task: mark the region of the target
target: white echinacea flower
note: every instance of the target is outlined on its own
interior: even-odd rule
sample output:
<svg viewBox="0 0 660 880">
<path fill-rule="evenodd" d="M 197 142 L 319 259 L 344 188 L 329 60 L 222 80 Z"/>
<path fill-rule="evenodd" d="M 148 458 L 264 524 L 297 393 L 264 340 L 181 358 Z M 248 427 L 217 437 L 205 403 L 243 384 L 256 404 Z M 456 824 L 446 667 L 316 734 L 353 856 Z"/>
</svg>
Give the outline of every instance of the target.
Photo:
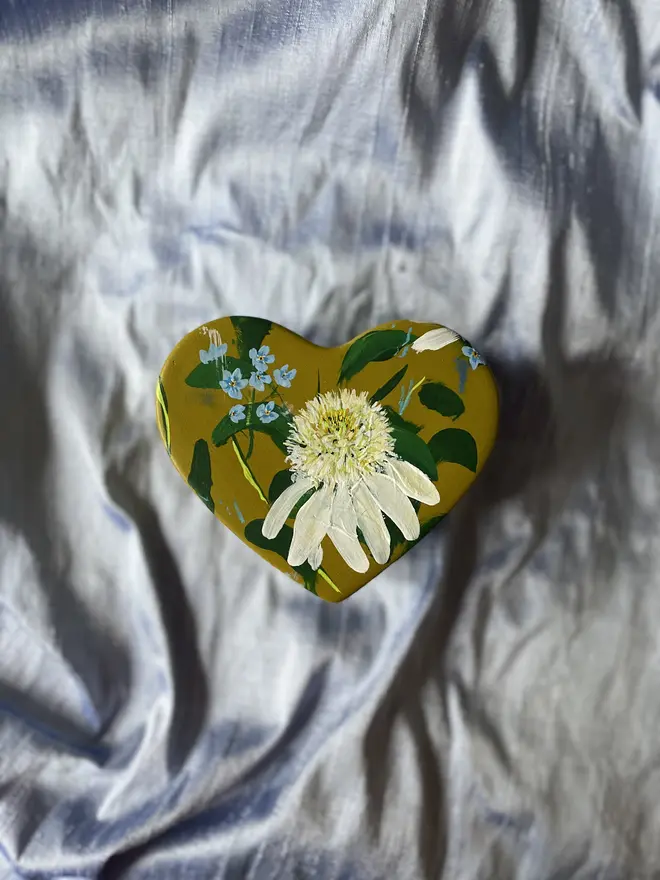
<svg viewBox="0 0 660 880">
<path fill-rule="evenodd" d="M 390 554 L 390 536 L 383 517 L 383 512 L 395 523 L 407 540 L 415 540 L 420 535 L 420 523 L 410 498 L 429 505 L 436 505 L 441 498 L 433 482 L 418 468 L 396 456 L 390 424 L 380 403 L 371 403 L 366 392 L 342 389 L 317 395 L 294 416 L 286 444 L 294 482 L 274 501 L 263 523 L 262 534 L 269 539 L 276 537 L 299 500 L 311 490 L 312 494 L 296 514 L 288 559 L 289 565 L 298 566 L 306 561 L 317 570 L 323 559 L 322 539 L 327 535 L 348 565 L 355 571 L 364 572 L 370 565 L 357 535 L 358 527 L 375 561 L 380 564 L 387 562 Z"/>
<path fill-rule="evenodd" d="M 452 330 L 443 327 L 426 332 L 412 343 L 412 347 L 415 352 L 420 352 L 429 350 L 434 351 L 439 350 L 459 340 L 460 336 Z"/>
</svg>

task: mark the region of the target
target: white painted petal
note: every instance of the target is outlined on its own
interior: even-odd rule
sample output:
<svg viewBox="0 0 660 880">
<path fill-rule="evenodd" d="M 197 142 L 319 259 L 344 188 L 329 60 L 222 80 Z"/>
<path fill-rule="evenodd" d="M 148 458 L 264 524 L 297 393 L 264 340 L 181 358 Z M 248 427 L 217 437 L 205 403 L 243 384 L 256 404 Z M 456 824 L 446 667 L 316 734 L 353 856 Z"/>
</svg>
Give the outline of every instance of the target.
<svg viewBox="0 0 660 880">
<path fill-rule="evenodd" d="M 420 469 L 408 462 L 400 460 L 391 460 L 386 469 L 408 497 L 416 499 L 425 504 L 434 505 L 440 501 L 440 495 L 434 483 Z"/>
<path fill-rule="evenodd" d="M 385 474 L 374 474 L 365 480 L 367 487 L 382 510 L 398 527 L 406 540 L 414 540 L 419 537 L 420 529 L 419 521 L 415 510 L 410 501 L 392 477 Z"/>
<path fill-rule="evenodd" d="M 322 562 L 323 558 L 323 552 L 322 545 L 320 544 L 315 548 L 314 548 L 308 558 L 308 562 L 312 569 L 316 571 L 320 566 Z"/>
<path fill-rule="evenodd" d="M 460 338 L 458 334 L 451 330 L 443 327 L 426 332 L 412 343 L 412 347 L 414 351 L 419 352 L 430 350 L 434 351 L 439 350 L 451 344 Z"/>
<path fill-rule="evenodd" d="M 332 503 L 331 522 L 328 532 L 328 536 L 344 560 L 354 571 L 365 572 L 369 566 L 369 561 L 357 537 L 357 518 L 349 491 L 344 485 L 337 489 Z"/>
<path fill-rule="evenodd" d="M 327 487 L 323 487 L 312 495 L 310 499 L 302 506 L 295 518 L 293 537 L 287 560 L 291 566 L 300 565 L 306 561 L 325 536 L 330 525 L 331 493 Z"/>
<path fill-rule="evenodd" d="M 357 524 L 363 534 L 368 547 L 375 561 L 380 564 L 386 563 L 390 555 L 390 536 L 382 515 L 380 507 L 364 483 L 360 482 L 353 491 L 353 501 L 357 519 Z"/>
<path fill-rule="evenodd" d="M 306 478 L 299 478 L 288 487 L 275 501 L 265 517 L 262 527 L 262 533 L 266 538 L 271 539 L 277 536 L 294 506 L 300 499 L 313 485 L 312 481 Z"/>
</svg>

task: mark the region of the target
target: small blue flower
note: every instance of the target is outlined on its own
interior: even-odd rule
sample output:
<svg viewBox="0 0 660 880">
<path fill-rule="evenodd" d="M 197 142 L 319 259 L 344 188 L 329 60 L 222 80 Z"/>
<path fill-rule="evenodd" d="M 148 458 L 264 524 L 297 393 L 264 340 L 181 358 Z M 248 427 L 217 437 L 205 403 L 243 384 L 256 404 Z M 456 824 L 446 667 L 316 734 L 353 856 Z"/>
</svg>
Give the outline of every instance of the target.
<svg viewBox="0 0 660 880">
<path fill-rule="evenodd" d="M 230 408 L 229 415 L 230 419 L 233 423 L 237 423 L 246 418 L 245 411 L 245 405 L 237 404 Z"/>
<path fill-rule="evenodd" d="M 258 350 L 255 348 L 250 349 L 249 356 L 255 368 L 258 372 L 266 372 L 269 364 L 272 364 L 275 360 L 275 356 L 269 353 L 270 351 L 269 346 L 263 346 Z"/>
<path fill-rule="evenodd" d="M 249 384 L 258 391 L 264 391 L 264 383 L 270 384 L 272 382 L 272 378 L 269 374 L 262 372 L 253 372 L 250 377 Z"/>
<path fill-rule="evenodd" d="M 277 384 L 287 388 L 291 386 L 291 382 L 296 375 L 297 371 L 295 368 L 288 369 L 288 364 L 286 364 L 281 368 L 277 368 L 273 371 L 273 375 Z"/>
<path fill-rule="evenodd" d="M 228 370 L 223 370 L 223 377 L 220 381 L 220 387 L 231 397 L 235 399 L 241 399 L 242 395 L 241 391 L 247 386 L 248 380 L 243 378 L 240 368 L 236 368 L 231 374 Z"/>
<path fill-rule="evenodd" d="M 262 422 L 267 424 L 277 419 L 279 414 L 274 410 L 275 404 L 271 401 L 265 404 L 260 404 L 257 409 L 257 416 Z"/>
<path fill-rule="evenodd" d="M 462 352 L 469 360 L 472 370 L 476 370 L 479 365 L 485 365 L 485 361 L 479 353 L 473 348 L 469 346 L 462 346 Z"/>
<path fill-rule="evenodd" d="M 200 350 L 199 353 L 200 360 L 204 365 L 221 359 L 227 353 L 227 344 L 224 343 L 219 346 L 213 343 L 211 343 L 208 350 Z"/>
</svg>

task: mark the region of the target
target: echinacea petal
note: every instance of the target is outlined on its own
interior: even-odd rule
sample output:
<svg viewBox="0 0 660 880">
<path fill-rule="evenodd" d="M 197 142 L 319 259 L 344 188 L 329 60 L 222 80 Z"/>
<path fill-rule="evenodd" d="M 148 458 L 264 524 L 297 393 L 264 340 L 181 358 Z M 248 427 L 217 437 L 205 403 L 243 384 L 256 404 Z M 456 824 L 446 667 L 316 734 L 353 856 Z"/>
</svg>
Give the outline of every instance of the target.
<svg viewBox="0 0 660 880">
<path fill-rule="evenodd" d="M 348 489 L 344 486 L 340 486 L 337 490 L 332 501 L 330 527 L 327 532 L 328 536 L 344 560 L 353 571 L 362 572 L 368 571 L 369 561 L 357 538 L 357 518 Z"/>
<path fill-rule="evenodd" d="M 391 460 L 386 467 L 386 473 L 390 474 L 407 496 L 428 505 L 436 505 L 440 500 L 440 495 L 435 485 L 421 470 L 407 461 L 399 460 Z"/>
<path fill-rule="evenodd" d="M 278 535 L 294 506 L 300 499 L 313 485 L 312 480 L 301 478 L 291 484 L 275 501 L 265 517 L 262 527 L 262 535 L 270 540 Z"/>
<path fill-rule="evenodd" d="M 460 339 L 459 335 L 450 329 L 442 327 L 426 332 L 412 343 L 413 351 L 420 352 L 429 350 L 434 351 L 439 350 L 453 343 Z"/>
<path fill-rule="evenodd" d="M 322 562 L 323 558 L 323 551 L 322 546 L 320 543 L 317 547 L 313 549 L 309 556 L 307 561 L 312 569 L 316 571 L 320 566 Z"/>
<path fill-rule="evenodd" d="M 393 478 L 385 474 L 376 473 L 366 478 L 364 482 L 385 514 L 397 525 L 406 540 L 414 540 L 419 537 L 420 529 L 419 521 L 415 510 L 406 494 L 401 490 Z"/>
<path fill-rule="evenodd" d="M 390 557 L 390 536 L 381 513 L 381 509 L 371 493 L 361 481 L 353 491 L 353 500 L 357 518 L 357 524 L 363 534 L 368 547 L 375 561 L 379 564 L 384 564 Z"/>
<path fill-rule="evenodd" d="M 313 495 L 301 508 L 295 518 L 293 537 L 289 551 L 287 560 L 291 566 L 301 565 L 305 561 L 327 533 L 330 523 L 330 491 L 327 487 L 323 487 Z"/>
</svg>

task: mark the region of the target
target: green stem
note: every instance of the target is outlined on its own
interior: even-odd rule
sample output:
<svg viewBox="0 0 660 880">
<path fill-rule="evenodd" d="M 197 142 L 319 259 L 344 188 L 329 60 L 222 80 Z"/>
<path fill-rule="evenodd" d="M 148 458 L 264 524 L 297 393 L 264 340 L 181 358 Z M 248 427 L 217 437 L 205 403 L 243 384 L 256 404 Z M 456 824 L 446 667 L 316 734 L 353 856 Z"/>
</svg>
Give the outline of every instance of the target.
<svg viewBox="0 0 660 880">
<path fill-rule="evenodd" d="M 246 455 L 246 460 L 250 459 L 253 450 L 254 442 L 254 432 L 251 427 L 249 430 L 249 442 L 248 449 Z M 252 394 L 250 408 L 249 412 L 251 417 L 254 408 L 255 398 L 255 392 L 256 391 L 252 390 Z"/>
<path fill-rule="evenodd" d="M 258 494 L 261 500 L 267 504 L 268 503 L 267 498 L 258 482 L 245 457 L 244 456 L 236 437 L 234 435 L 231 440 L 234 450 L 243 471 L 245 477 Z"/>
</svg>

